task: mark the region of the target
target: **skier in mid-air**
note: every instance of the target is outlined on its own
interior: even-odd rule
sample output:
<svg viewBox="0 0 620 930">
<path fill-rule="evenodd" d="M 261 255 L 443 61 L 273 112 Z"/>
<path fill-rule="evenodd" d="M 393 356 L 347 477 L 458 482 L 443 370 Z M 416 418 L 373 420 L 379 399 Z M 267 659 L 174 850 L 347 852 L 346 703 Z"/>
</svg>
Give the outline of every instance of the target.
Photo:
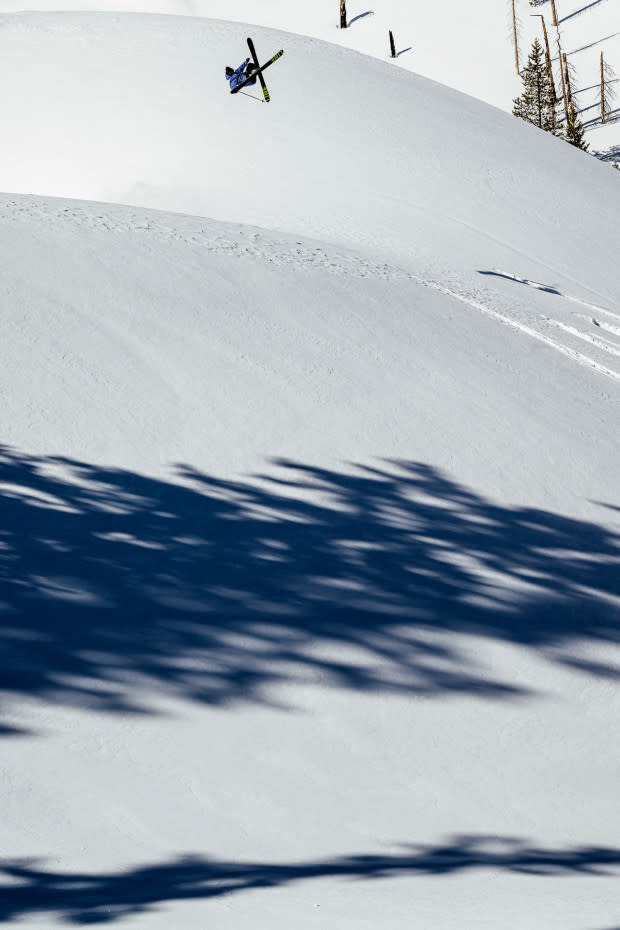
<svg viewBox="0 0 620 930">
<path fill-rule="evenodd" d="M 242 64 L 235 70 L 228 65 L 225 69 L 225 75 L 230 85 L 230 93 L 235 94 L 239 92 L 244 93 L 241 89 L 242 87 L 255 85 L 258 77 L 262 90 L 264 102 L 270 102 L 270 96 L 266 86 L 263 74 L 265 70 L 282 57 L 284 50 L 280 50 L 263 64 L 260 64 L 254 46 L 253 40 L 249 37 L 247 41 L 249 50 L 252 58 L 246 58 Z M 247 96 L 255 96 L 251 94 Z"/>
<path fill-rule="evenodd" d="M 256 78 L 247 80 L 256 69 L 256 65 L 252 62 L 250 58 L 246 58 L 246 60 L 235 70 L 228 65 L 225 70 L 225 75 L 230 84 L 231 92 L 240 84 L 247 82 L 247 87 L 256 84 Z"/>
</svg>

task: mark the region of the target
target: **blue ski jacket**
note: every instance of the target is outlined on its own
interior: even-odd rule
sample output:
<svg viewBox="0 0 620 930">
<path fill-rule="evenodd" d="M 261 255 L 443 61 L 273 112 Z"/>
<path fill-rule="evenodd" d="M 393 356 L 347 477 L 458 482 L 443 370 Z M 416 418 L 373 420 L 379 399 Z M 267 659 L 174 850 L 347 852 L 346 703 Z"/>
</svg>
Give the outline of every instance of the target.
<svg viewBox="0 0 620 930">
<path fill-rule="evenodd" d="M 246 59 L 234 72 L 231 76 L 226 78 L 230 84 L 230 89 L 233 90 L 240 84 L 246 80 L 246 76 L 244 73 L 246 67 L 250 61 L 250 57 Z M 247 82 L 249 86 L 256 83 L 256 78 Z"/>
</svg>

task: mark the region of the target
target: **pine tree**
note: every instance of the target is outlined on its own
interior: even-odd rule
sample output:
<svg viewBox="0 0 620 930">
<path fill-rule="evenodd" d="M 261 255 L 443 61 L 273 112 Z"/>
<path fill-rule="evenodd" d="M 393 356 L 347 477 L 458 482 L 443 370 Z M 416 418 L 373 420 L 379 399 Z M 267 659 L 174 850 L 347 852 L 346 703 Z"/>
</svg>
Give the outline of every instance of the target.
<svg viewBox="0 0 620 930">
<path fill-rule="evenodd" d="M 588 151 L 589 146 L 585 141 L 585 131 L 577 110 L 574 99 L 571 99 L 568 109 L 568 114 L 564 129 L 564 137 L 567 142 L 584 151 Z"/>
<path fill-rule="evenodd" d="M 527 65 L 521 73 L 524 89 L 522 95 L 513 101 L 513 114 L 533 124 L 546 131 L 554 132 L 556 124 L 555 111 L 555 95 L 552 89 L 543 49 L 537 37 L 532 46 Z"/>
</svg>

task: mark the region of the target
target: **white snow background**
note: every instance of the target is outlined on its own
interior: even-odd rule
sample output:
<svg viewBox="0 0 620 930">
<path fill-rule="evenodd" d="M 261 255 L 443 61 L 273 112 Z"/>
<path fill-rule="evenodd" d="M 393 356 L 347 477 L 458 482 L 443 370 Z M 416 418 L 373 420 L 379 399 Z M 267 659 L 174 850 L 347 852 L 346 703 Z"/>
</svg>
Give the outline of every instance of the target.
<svg viewBox="0 0 620 930">
<path fill-rule="evenodd" d="M 380 928 L 610 930 L 618 926 L 620 634 L 620 173 L 478 99 L 481 56 L 464 56 L 448 87 L 418 74 L 412 54 L 381 61 L 377 9 L 340 34 L 321 11 L 327 4 L 237 3 L 234 12 L 259 26 L 198 17 L 234 15 L 214 0 L 197 8 L 22 12 L 6 5 L 0 20 L 0 257 L 2 450 L 0 460 L 0 921 L 39 930 L 88 924 L 168 930 Z M 283 47 L 283 59 L 266 72 L 272 103 L 228 94 L 222 70 L 243 60 L 250 33 L 263 59 Z M 597 148 L 614 144 L 613 125 L 590 134 Z M 611 0 L 592 11 L 612 34 Z M 508 88 L 508 72 L 489 58 L 489 72 Z M 438 5 L 424 19 L 429 33 L 444 19 Z M 404 23 L 412 5 L 391 1 Z"/>
</svg>

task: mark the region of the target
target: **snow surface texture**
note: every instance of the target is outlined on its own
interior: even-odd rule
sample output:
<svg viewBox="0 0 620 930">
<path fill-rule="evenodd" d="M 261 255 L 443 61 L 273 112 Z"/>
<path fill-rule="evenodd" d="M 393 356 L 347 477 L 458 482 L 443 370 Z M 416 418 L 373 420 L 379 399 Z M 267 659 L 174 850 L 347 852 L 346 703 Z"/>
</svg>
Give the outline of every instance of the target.
<svg viewBox="0 0 620 930">
<path fill-rule="evenodd" d="M 0 612 L 2 855 L 0 918 L 38 930 L 97 922 L 124 928 L 459 928 L 609 930 L 617 924 L 620 628 L 620 282 L 618 278 L 620 184 L 613 169 L 468 96 L 317 39 L 252 28 L 259 52 L 286 50 L 269 74 L 270 106 L 227 94 L 221 65 L 244 58 L 245 26 L 187 17 L 35 13 L 6 15 L 0 31 L 0 77 L 6 90 L 1 134 L 0 251 L 2 262 Z"/>
</svg>

